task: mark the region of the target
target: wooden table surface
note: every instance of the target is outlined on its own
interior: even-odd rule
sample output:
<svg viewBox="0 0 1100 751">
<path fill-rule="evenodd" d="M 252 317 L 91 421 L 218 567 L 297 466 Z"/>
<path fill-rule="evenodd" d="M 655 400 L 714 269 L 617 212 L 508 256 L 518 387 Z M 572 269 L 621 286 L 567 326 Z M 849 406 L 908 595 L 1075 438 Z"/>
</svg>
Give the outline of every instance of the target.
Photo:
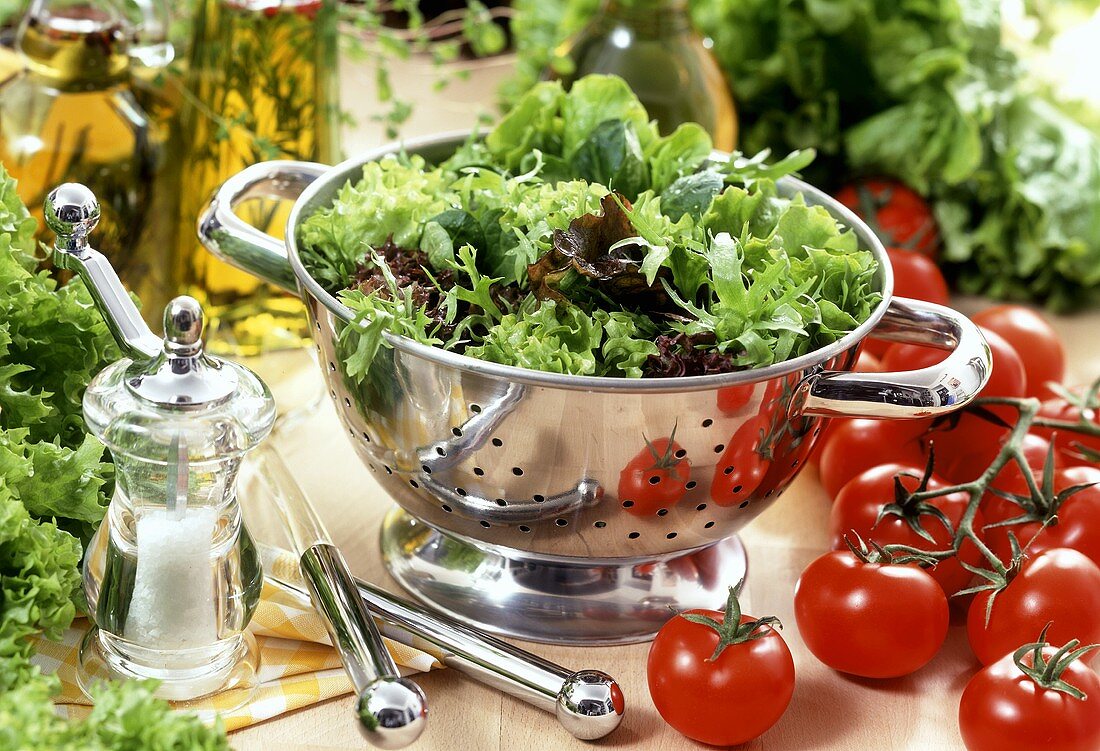
<svg viewBox="0 0 1100 751">
<path fill-rule="evenodd" d="M 745 610 L 753 615 L 779 615 L 796 664 L 797 685 L 789 710 L 773 729 L 744 748 L 788 751 L 861 748 L 938 750 L 962 748 L 956 722 L 958 695 L 978 664 L 969 653 L 964 630 L 956 620 L 943 650 L 932 663 L 909 678 L 868 682 L 840 675 L 819 664 L 802 645 L 793 615 L 792 591 L 801 569 L 827 548 L 826 525 L 829 503 L 812 468 L 806 470 L 777 503 L 764 513 L 741 535 L 750 555 L 750 574 Z M 276 439 L 305 489 L 317 504 L 357 575 L 400 593 L 381 566 L 377 528 L 390 502 L 357 458 L 326 397 L 321 396 L 320 373 L 305 352 L 270 357 L 255 366 L 272 384 L 284 407 L 318 400 L 307 418 L 294 422 Z M 424 751 L 476 751 L 592 748 L 568 736 L 551 716 L 446 670 L 418 677 L 431 702 L 429 727 L 414 748 Z M 624 689 L 628 710 L 622 727 L 598 745 L 606 748 L 647 750 L 705 748 L 680 736 L 663 722 L 650 702 L 644 674 L 648 644 L 621 647 L 579 648 L 525 645 L 534 652 L 571 668 L 602 668 L 616 677 Z M 365 748 L 352 717 L 351 695 L 234 733 L 230 742 L 241 751 Z M 419 118 L 407 135 L 468 125 L 492 99 L 497 79 L 505 69 L 498 65 L 462 83 L 461 88 L 442 95 L 442 102 L 419 105 Z M 1056 320 L 1056 326 L 1070 344 L 1070 381 L 1087 382 L 1100 372 L 1100 314 Z M 261 539 L 280 542 L 261 509 L 249 509 L 248 523 Z M 348 153 L 376 142 L 381 133 L 368 127 L 350 134 Z M 348 86 L 370 77 L 352 68 L 344 74 Z M 425 76 L 423 68 L 397 72 L 399 76 Z M 966 300 L 960 307 L 971 311 L 982 303 Z M 440 112 L 446 113 L 446 126 L 440 126 Z M 354 99 L 369 103 L 366 95 Z"/>
</svg>

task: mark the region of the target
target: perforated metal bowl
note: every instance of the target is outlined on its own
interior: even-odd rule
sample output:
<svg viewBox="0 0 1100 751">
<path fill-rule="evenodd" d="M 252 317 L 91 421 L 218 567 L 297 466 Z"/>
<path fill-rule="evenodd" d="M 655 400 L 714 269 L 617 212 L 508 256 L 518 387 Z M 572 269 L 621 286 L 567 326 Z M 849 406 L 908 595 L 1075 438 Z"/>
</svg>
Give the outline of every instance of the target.
<svg viewBox="0 0 1100 751">
<path fill-rule="evenodd" d="M 639 380 L 559 375 L 488 363 L 393 336 L 364 378 L 350 378 L 344 365 L 353 353 L 354 335 L 343 335 L 352 314 L 303 269 L 296 240 L 300 222 L 329 203 L 344 184 L 359 178 L 363 164 L 399 150 L 392 144 L 332 168 L 307 163 L 273 162 L 250 167 L 224 185 L 200 220 L 201 242 L 225 260 L 295 292 L 305 299 L 327 383 L 346 431 L 371 473 L 406 513 L 392 513 L 383 531 L 383 549 L 392 574 L 415 595 L 457 616 L 501 633 L 552 641 L 613 642 L 647 637 L 669 616 L 668 607 L 716 606 L 745 567 L 734 534 L 775 500 L 798 474 L 828 415 L 920 418 L 956 409 L 971 400 L 989 377 L 991 355 L 977 328 L 957 311 L 893 296 L 888 255 L 869 228 L 838 202 L 801 181 L 785 177 L 778 185 L 784 195 L 800 194 L 850 226 L 881 264 L 877 280 L 884 299 L 862 326 L 830 347 L 767 368 L 713 376 Z M 873 328 L 878 336 L 953 349 L 941 365 L 905 374 L 850 374 L 862 341 Z M 231 210 L 239 201 L 258 196 L 294 198 L 284 244 L 243 223 Z M 404 150 L 435 162 L 447 158 L 469 135 L 457 133 L 403 143 Z M 670 473 L 653 470 L 648 444 L 674 437 L 673 456 L 682 462 Z"/>
</svg>

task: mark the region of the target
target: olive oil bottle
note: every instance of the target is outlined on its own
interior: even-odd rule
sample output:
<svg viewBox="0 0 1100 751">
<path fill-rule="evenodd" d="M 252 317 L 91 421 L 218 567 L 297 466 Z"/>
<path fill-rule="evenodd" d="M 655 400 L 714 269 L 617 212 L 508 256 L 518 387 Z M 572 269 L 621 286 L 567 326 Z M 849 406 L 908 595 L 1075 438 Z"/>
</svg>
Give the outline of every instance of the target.
<svg viewBox="0 0 1100 751">
<path fill-rule="evenodd" d="M 717 149 L 733 150 L 737 139 L 737 119 L 733 99 L 721 69 L 701 37 L 692 27 L 686 0 L 603 0 L 601 8 L 586 27 L 564 42 L 555 57 L 568 61 L 570 69 L 560 73 L 550 70 L 549 75 L 559 78 L 567 86 L 577 79 L 591 73 L 615 74 L 627 81 L 651 116 L 655 118 L 662 133 L 668 133 L 684 122 L 697 122 L 711 134 Z"/>
<path fill-rule="evenodd" d="M 41 214 L 45 194 L 62 182 L 73 181 L 89 185 L 101 199 L 103 216 L 94 242 L 109 258 L 123 280 L 144 302 L 147 310 L 160 311 L 174 290 L 173 265 L 166 244 L 149 239 L 152 226 L 171 226 L 170 217 L 153 217 L 151 209 L 163 184 L 165 132 L 142 108 L 132 86 L 136 52 L 151 50 L 142 46 L 142 30 L 114 0 L 33 0 L 17 32 L 16 45 L 23 67 L 0 86 L 0 160 L 18 181 L 18 194 L 40 221 L 41 240 L 47 237 Z M 130 12 L 152 7 L 148 2 L 133 0 Z"/>
<path fill-rule="evenodd" d="M 202 301 L 210 319 L 210 349 L 239 356 L 253 356 L 265 351 L 301 346 L 309 341 L 302 302 L 213 257 L 201 249 L 194 235 L 195 222 L 214 189 L 248 165 L 277 158 L 333 163 L 339 156 L 338 137 L 336 0 L 199 0 L 194 21 L 182 123 L 186 152 L 182 165 L 180 226 L 191 231 L 180 233 L 179 261 L 186 291 Z M 289 208 L 285 203 L 254 199 L 239 206 L 238 213 L 257 228 L 281 237 Z"/>
</svg>

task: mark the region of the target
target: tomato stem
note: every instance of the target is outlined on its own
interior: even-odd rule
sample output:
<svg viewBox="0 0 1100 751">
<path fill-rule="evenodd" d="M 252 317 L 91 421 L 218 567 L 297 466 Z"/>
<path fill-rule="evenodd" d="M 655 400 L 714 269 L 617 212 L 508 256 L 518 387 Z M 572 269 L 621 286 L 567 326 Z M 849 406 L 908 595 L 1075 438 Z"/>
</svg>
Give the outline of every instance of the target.
<svg viewBox="0 0 1100 751">
<path fill-rule="evenodd" d="M 1057 691 L 1068 695 L 1078 700 L 1086 700 L 1086 694 L 1077 687 L 1065 681 L 1062 677 L 1067 668 L 1086 654 L 1100 648 L 1100 644 L 1094 644 L 1081 647 L 1079 640 L 1073 639 L 1057 650 L 1048 660 L 1042 651 L 1049 646 L 1046 636 L 1052 623 L 1047 623 L 1036 642 L 1024 645 L 1013 653 L 1013 660 L 1019 670 L 1026 675 L 1039 686 L 1045 689 Z M 1024 659 L 1029 653 L 1032 657 L 1031 665 L 1025 664 Z"/>
<path fill-rule="evenodd" d="M 730 587 L 722 622 L 701 613 L 680 613 L 679 616 L 690 622 L 710 628 L 718 634 L 719 640 L 714 652 L 708 660 L 710 663 L 716 661 L 727 647 L 761 638 L 768 635 L 773 628 L 783 628 L 780 620 L 773 615 L 741 623 L 742 613 L 739 598 L 744 585 L 744 578 L 736 586 Z"/>
</svg>

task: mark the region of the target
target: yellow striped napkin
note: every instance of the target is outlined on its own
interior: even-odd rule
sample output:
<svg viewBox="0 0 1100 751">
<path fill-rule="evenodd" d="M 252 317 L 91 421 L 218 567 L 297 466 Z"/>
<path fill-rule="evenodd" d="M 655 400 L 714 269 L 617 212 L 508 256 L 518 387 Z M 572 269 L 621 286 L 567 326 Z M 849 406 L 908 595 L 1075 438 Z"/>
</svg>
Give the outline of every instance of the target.
<svg viewBox="0 0 1100 751">
<path fill-rule="evenodd" d="M 242 707 L 224 711 L 241 703 L 241 695 L 228 691 L 196 702 L 193 707 L 200 715 L 212 718 L 218 712 L 230 731 L 258 723 L 291 711 L 352 692 L 352 687 L 329 640 L 323 624 L 304 594 L 271 581 L 276 578 L 301 586 L 301 578 L 294 555 L 284 550 L 273 556 L 265 550 L 264 563 L 266 576 L 259 605 L 249 628 L 259 647 L 261 659 L 258 675 L 260 685 L 248 703 Z M 55 701 L 63 714 L 76 717 L 88 713 L 90 704 L 76 683 L 76 668 L 80 644 L 88 628 L 88 621 L 81 619 L 68 629 L 60 641 L 36 640 L 34 661 L 45 673 L 57 673 L 63 689 Z M 429 654 L 387 639 L 389 650 L 405 675 L 442 668 L 442 664 Z"/>
</svg>

